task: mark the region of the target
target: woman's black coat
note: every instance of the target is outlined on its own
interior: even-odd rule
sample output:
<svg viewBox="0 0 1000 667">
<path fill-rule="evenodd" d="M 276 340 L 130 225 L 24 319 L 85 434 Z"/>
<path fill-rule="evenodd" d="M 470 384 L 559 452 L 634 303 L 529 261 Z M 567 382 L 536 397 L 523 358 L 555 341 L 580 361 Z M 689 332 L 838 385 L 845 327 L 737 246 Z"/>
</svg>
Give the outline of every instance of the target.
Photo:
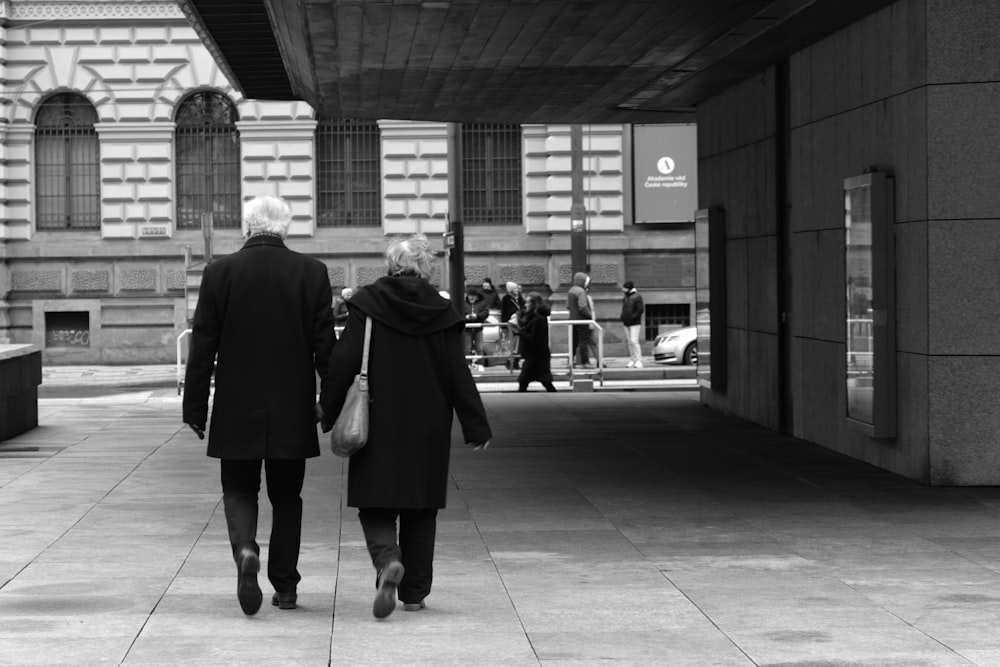
<svg viewBox="0 0 1000 667">
<path fill-rule="evenodd" d="M 348 506 L 415 509 L 445 507 L 453 415 L 457 413 L 466 443 L 483 443 L 492 437 L 486 413 L 463 354 L 464 319 L 426 280 L 413 276 L 388 276 L 360 289 L 349 301 L 350 319 L 331 357 L 327 382 L 320 400 L 328 422 L 334 421 L 342 406 L 346 392 L 360 368 L 365 316 L 373 317 L 369 359 L 370 427 L 367 445 L 349 459 Z"/>
<path fill-rule="evenodd" d="M 215 392 L 208 438 L 208 456 L 229 459 L 298 459 L 319 456 L 315 414 L 316 374 L 325 375 L 335 341 L 328 273 L 324 263 L 288 249 L 278 237 L 254 236 L 237 252 L 214 261 L 205 268 L 194 318 L 183 400 L 183 422 L 203 427 L 207 423 L 209 390 L 214 366 Z"/>
<path fill-rule="evenodd" d="M 525 313 L 521 321 L 518 335 L 520 339 L 519 349 L 522 360 L 522 367 L 519 376 L 519 382 L 542 381 L 552 381 L 551 366 L 551 353 L 548 341 L 548 320 L 546 316 L 542 315 L 535 309 L 529 309 Z"/>
</svg>

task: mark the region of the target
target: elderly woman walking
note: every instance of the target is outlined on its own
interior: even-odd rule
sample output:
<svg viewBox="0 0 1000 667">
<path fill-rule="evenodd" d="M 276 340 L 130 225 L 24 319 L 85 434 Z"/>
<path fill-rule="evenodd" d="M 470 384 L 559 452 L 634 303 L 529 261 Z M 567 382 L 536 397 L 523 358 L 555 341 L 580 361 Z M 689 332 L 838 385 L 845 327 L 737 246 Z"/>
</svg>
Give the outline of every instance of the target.
<svg viewBox="0 0 1000 667">
<path fill-rule="evenodd" d="M 367 445 L 349 459 L 348 506 L 359 508 L 359 517 L 377 577 L 373 616 L 384 619 L 395 610 L 397 594 L 406 611 L 419 611 L 431 589 L 437 511 L 445 507 L 453 415 L 457 413 L 466 444 L 484 450 L 492 436 L 486 413 L 463 354 L 464 318 L 429 284 L 433 255 L 425 235 L 391 241 L 386 251 L 388 275 L 358 290 L 349 302 L 350 318 L 331 357 L 327 382 L 321 396 L 323 429 L 328 431 L 341 409 L 349 386 L 360 368 L 366 316 L 372 319 L 369 361 L 370 427 Z"/>
</svg>

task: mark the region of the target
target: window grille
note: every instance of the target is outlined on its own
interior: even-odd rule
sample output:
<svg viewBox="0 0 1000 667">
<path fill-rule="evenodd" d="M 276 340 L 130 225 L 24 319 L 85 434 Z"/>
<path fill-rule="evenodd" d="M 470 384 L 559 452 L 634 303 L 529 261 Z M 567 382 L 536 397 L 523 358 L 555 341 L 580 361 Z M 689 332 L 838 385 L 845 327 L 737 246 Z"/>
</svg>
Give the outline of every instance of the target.
<svg viewBox="0 0 1000 667">
<path fill-rule="evenodd" d="M 99 147 L 95 124 L 99 118 L 94 107 L 84 96 L 74 93 L 61 93 L 50 97 L 40 105 L 35 122 L 35 161 L 37 229 L 42 230 L 100 229 L 100 204 Z"/>
<path fill-rule="evenodd" d="M 322 227 L 381 227 L 381 146 L 377 121 L 321 118 L 317 128 L 317 226 Z"/>
<path fill-rule="evenodd" d="M 522 184 L 521 129 L 519 125 L 492 124 L 462 124 L 462 157 L 464 209 L 464 224 L 469 225 L 497 225 L 522 224 Z"/>
<path fill-rule="evenodd" d="M 648 341 L 656 338 L 662 328 L 671 329 L 687 327 L 691 325 L 690 304 L 650 304 L 646 303 L 644 311 L 644 339 Z"/>
<path fill-rule="evenodd" d="M 177 229 L 201 229 L 203 214 L 211 214 L 213 228 L 241 228 L 240 166 L 240 153 L 239 136 L 236 126 L 237 114 L 235 105 L 221 93 L 202 91 L 187 97 L 178 107 L 176 118 Z"/>
</svg>

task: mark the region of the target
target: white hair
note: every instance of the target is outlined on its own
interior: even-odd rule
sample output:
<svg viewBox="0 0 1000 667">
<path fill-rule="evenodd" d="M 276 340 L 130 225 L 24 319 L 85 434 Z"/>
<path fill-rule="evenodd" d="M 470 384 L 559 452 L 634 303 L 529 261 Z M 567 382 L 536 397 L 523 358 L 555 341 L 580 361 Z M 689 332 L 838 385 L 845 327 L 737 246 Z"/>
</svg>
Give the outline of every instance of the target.
<svg viewBox="0 0 1000 667">
<path fill-rule="evenodd" d="M 245 234 L 249 237 L 256 234 L 265 233 L 277 235 L 284 239 L 287 235 L 291 219 L 291 213 L 289 205 L 281 198 L 269 195 L 259 195 L 245 203 L 243 213 Z"/>
<path fill-rule="evenodd" d="M 397 238 L 390 241 L 385 253 L 387 269 L 390 275 L 415 275 L 430 281 L 433 269 L 433 256 L 428 239 L 424 234 L 418 234 L 407 238 Z"/>
</svg>

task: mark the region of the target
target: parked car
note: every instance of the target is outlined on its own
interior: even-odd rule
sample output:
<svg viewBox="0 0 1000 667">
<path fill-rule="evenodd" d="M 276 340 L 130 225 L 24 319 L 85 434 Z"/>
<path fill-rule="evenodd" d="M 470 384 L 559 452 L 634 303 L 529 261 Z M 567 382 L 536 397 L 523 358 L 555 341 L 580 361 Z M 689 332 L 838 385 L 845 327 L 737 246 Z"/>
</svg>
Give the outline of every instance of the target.
<svg viewBox="0 0 1000 667">
<path fill-rule="evenodd" d="M 683 364 L 688 365 L 697 363 L 697 327 L 689 326 L 658 335 L 654 341 L 653 350 L 653 355 L 655 363 L 674 364 Z"/>
</svg>

